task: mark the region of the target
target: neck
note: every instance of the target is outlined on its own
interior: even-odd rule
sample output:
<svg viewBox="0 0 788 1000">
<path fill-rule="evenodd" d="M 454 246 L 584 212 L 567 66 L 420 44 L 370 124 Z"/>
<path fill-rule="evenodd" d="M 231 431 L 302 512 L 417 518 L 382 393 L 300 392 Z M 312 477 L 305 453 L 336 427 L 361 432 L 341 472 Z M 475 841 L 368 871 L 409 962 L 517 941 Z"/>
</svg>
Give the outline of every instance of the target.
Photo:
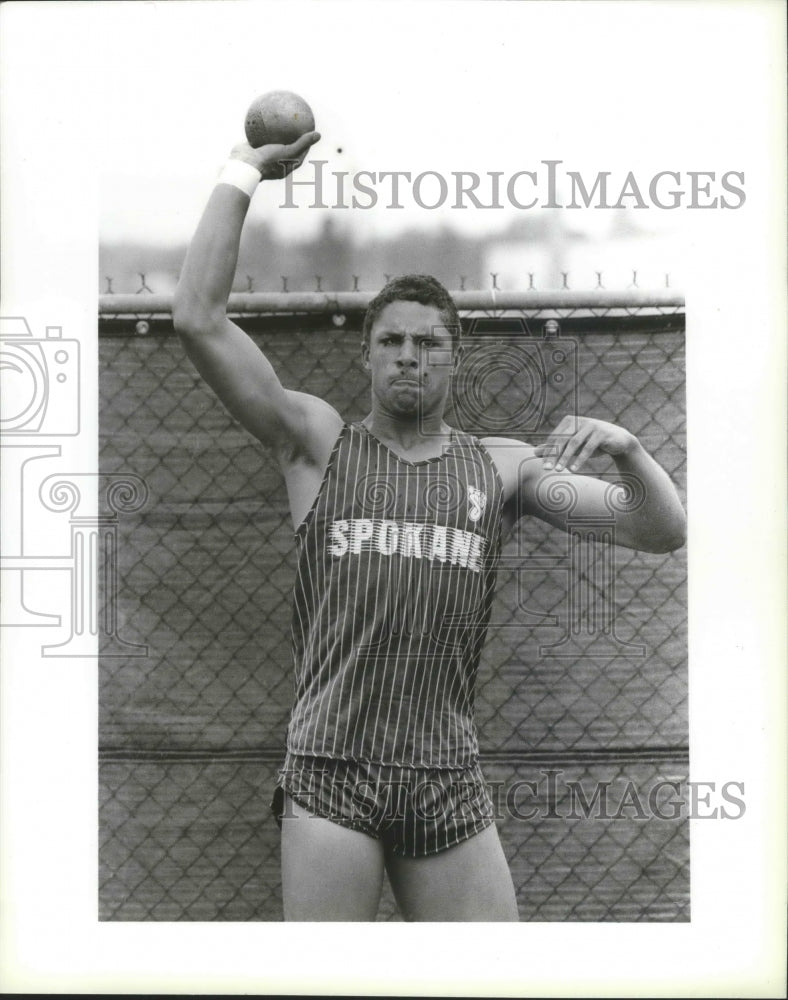
<svg viewBox="0 0 788 1000">
<path fill-rule="evenodd" d="M 444 421 L 441 414 L 414 416 L 410 418 L 404 418 L 374 409 L 363 421 L 363 425 L 378 439 L 404 454 L 411 452 L 418 453 L 420 457 L 430 457 L 441 454 L 451 438 L 452 429 Z"/>
</svg>

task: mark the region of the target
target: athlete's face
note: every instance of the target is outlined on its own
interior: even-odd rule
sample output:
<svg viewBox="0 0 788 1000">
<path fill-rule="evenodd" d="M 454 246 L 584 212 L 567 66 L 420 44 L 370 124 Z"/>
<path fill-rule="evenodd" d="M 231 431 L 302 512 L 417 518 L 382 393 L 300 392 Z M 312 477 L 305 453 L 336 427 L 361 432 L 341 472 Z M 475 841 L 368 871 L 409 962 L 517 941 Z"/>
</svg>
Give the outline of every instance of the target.
<svg viewBox="0 0 788 1000">
<path fill-rule="evenodd" d="M 451 335 L 438 308 L 411 301 L 394 301 L 385 306 L 377 318 L 362 349 L 364 367 L 371 372 L 373 397 L 387 412 L 404 417 L 442 413 L 445 406 L 456 355 Z"/>
</svg>

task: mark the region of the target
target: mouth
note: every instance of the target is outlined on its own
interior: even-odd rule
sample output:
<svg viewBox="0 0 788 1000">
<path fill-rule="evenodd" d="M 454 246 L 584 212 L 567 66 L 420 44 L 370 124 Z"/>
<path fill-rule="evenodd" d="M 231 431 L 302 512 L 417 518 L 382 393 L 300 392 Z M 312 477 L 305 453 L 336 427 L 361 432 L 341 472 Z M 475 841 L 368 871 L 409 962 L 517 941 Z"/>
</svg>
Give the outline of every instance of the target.
<svg viewBox="0 0 788 1000">
<path fill-rule="evenodd" d="M 393 385 L 403 385 L 408 386 L 417 387 L 421 384 L 420 380 L 416 378 L 403 377 L 399 377 L 391 381 Z"/>
</svg>

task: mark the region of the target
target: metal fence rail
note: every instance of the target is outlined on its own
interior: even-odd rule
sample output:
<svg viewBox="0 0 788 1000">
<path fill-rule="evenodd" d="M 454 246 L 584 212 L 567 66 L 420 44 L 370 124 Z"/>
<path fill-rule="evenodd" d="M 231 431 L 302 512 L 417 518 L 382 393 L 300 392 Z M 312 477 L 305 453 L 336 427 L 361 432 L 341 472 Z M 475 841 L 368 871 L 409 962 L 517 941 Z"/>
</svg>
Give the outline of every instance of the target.
<svg viewBox="0 0 788 1000">
<path fill-rule="evenodd" d="M 171 328 L 168 299 L 102 295 L 100 306 L 100 460 L 102 472 L 133 474 L 145 480 L 150 498 L 142 509 L 119 520 L 117 624 L 126 641 L 147 645 L 148 655 L 105 655 L 101 662 L 101 912 L 103 919 L 281 919 L 277 829 L 266 808 L 281 759 L 293 685 L 289 634 L 294 552 L 283 486 L 265 451 L 231 420 L 192 368 Z M 505 546 L 496 603 L 477 688 L 477 714 L 486 775 L 503 789 L 499 829 L 514 874 L 523 920 L 686 920 L 689 915 L 688 837 L 685 811 L 667 819 L 626 809 L 618 817 L 524 818 L 506 794 L 549 768 L 561 768 L 563 783 L 580 782 L 589 800 L 599 784 L 647 790 L 661 781 L 673 781 L 682 804 L 687 771 L 685 558 L 682 552 L 664 556 L 590 546 L 580 565 L 563 533 L 526 519 Z M 482 422 L 519 414 L 507 436 L 534 441 L 570 409 L 619 423 L 636 433 L 684 492 L 684 312 L 676 293 L 623 293 L 457 293 L 468 338 L 468 364 L 501 342 L 510 353 L 483 386 L 483 414 L 466 406 L 459 389 L 450 422 L 484 433 Z M 367 293 L 234 296 L 231 305 L 286 384 L 326 398 L 350 421 L 367 413 L 369 385 L 357 362 L 360 320 Z M 574 361 L 577 378 L 551 382 L 558 354 Z M 541 394 L 541 406 L 524 412 L 520 404 L 525 392 Z M 569 606 L 570 583 L 585 595 L 582 606 Z M 385 897 L 380 918 L 397 919 L 391 898 Z"/>
<path fill-rule="evenodd" d="M 684 312 L 684 296 L 671 288 L 653 291 L 636 289 L 613 291 L 600 290 L 586 291 L 558 290 L 515 292 L 492 288 L 487 290 L 464 290 L 451 292 L 457 308 L 467 313 L 477 311 L 487 312 L 494 311 L 526 314 L 531 318 L 547 310 L 574 311 L 643 310 Z M 227 304 L 230 315 L 257 315 L 301 312 L 329 315 L 336 311 L 347 313 L 363 312 L 375 293 L 369 291 L 333 292 L 284 291 L 280 293 L 232 293 Z M 127 318 L 134 315 L 171 314 L 172 297 L 166 294 L 104 294 L 99 297 L 99 312 L 101 316 Z"/>
</svg>

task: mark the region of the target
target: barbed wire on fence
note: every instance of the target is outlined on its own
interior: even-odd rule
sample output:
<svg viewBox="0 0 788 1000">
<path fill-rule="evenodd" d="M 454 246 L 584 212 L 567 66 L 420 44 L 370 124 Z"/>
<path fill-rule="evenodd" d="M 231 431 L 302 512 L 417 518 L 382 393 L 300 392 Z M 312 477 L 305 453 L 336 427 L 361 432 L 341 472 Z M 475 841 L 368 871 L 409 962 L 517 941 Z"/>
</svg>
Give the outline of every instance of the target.
<svg viewBox="0 0 788 1000">
<path fill-rule="evenodd" d="M 578 276 L 576 272 L 562 270 L 560 286 L 539 281 L 535 271 L 525 271 L 522 277 L 527 277 L 528 283 L 525 289 L 516 285 L 507 289 L 499 272 L 487 272 L 489 281 L 473 290 L 466 288 L 467 276 L 460 274 L 456 276 L 456 283 L 449 282 L 455 295 L 470 291 L 504 293 L 524 295 L 574 291 L 587 296 L 600 292 L 617 292 L 644 291 L 656 306 L 658 297 L 666 293 L 675 296 L 677 292 L 670 271 L 655 275 L 650 272 L 645 280 L 641 269 L 630 269 L 626 281 L 606 281 L 604 270 L 592 269 Z M 237 277 L 233 285 L 232 293 L 265 295 L 282 294 L 324 294 L 325 275 L 279 275 L 278 287 L 271 287 L 272 279 L 246 273 Z M 114 295 L 171 295 L 177 281 L 177 274 L 170 273 L 164 282 L 168 288 L 151 288 L 148 272 L 136 271 L 134 280 L 125 282 L 127 287 L 123 290 L 115 286 L 122 284 L 114 275 L 105 275 L 101 278 L 104 284 L 100 291 L 101 298 Z M 352 286 L 349 293 L 374 293 L 394 276 L 389 272 L 375 278 L 354 274 L 350 275 Z M 348 292 L 336 292 L 343 296 Z"/>
</svg>

